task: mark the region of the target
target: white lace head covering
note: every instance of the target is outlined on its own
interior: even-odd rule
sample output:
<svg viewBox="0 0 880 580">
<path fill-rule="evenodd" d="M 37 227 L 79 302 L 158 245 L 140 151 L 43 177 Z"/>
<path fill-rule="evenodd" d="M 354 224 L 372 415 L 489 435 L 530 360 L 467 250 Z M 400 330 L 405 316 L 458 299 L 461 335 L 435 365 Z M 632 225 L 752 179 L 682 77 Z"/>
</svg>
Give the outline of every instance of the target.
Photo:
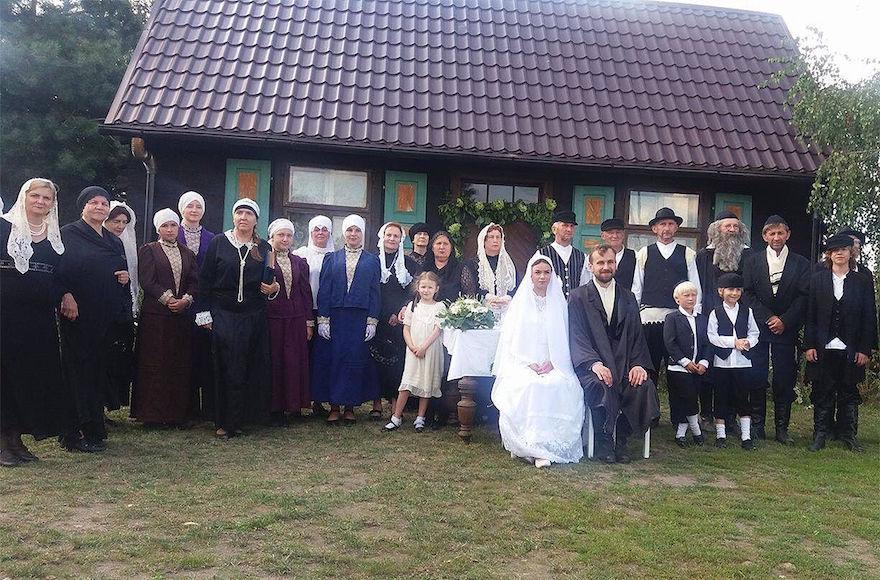
<svg viewBox="0 0 880 580">
<path fill-rule="evenodd" d="M 136 224 L 136 215 L 132 208 L 123 202 L 114 200 L 110 202 L 110 213 L 108 213 L 108 218 L 115 208 L 120 207 L 125 210 L 129 217 L 129 221 L 122 233 L 119 237 L 123 244 L 126 258 L 130 281 L 130 289 L 132 296 L 132 309 L 134 314 L 137 314 L 139 289 L 138 278 L 137 242 L 135 230 Z"/>
<path fill-rule="evenodd" d="M 198 201 L 201 205 L 203 210 L 207 209 L 205 203 L 203 196 L 197 192 L 193 191 L 188 191 L 181 195 L 178 202 L 178 211 L 182 217 L 185 208 L 193 201 Z"/>
<path fill-rule="evenodd" d="M 158 233 L 160 226 L 168 222 L 174 222 L 179 226 L 181 222 L 180 217 L 174 211 L 169 208 L 165 208 L 158 211 L 154 214 L 153 223 L 157 233 Z"/>
<path fill-rule="evenodd" d="M 352 214 L 344 218 L 342 226 L 343 233 L 350 227 L 354 226 L 359 228 L 361 230 L 362 234 L 365 233 L 365 220 L 360 216 L 356 214 Z M 362 236 L 362 238 L 361 248 L 364 244 Z"/>
<path fill-rule="evenodd" d="M 406 234 L 402 226 L 396 222 L 388 222 L 382 226 L 378 233 L 378 241 L 377 246 L 379 250 L 379 257 L 381 269 L 381 284 L 386 283 L 391 274 L 391 270 L 386 261 L 386 253 L 383 242 L 386 228 L 390 226 L 398 228 L 401 232 L 400 244 L 397 250 L 393 265 L 398 282 L 402 287 L 406 288 L 412 280 L 412 277 L 406 268 L 405 261 L 405 255 L 403 251 L 403 244 L 406 238 Z"/>
<path fill-rule="evenodd" d="M 550 360 L 555 369 L 570 377 L 575 377 L 571 360 L 568 331 L 568 306 L 562 290 L 560 279 L 556 276 L 550 258 L 536 253 L 530 260 L 520 285 L 511 301 L 505 316 L 493 367 L 493 374 L 499 378 L 505 372 L 516 373 L 520 370 L 516 361 L 544 362 L 535 358 L 543 358 L 536 350 L 536 335 L 546 331 Z M 551 270 L 550 281 L 545 298 L 539 298 L 535 292 L 531 277 L 532 267 L 539 262 L 547 263 Z"/>
<path fill-rule="evenodd" d="M 285 218 L 278 218 L 269 224 L 268 229 L 268 237 L 271 239 L 274 234 L 275 233 L 281 230 L 288 229 L 291 233 L 292 236 L 295 231 L 294 224 L 289 220 Z"/>
<path fill-rule="evenodd" d="M 50 180 L 43 178 L 31 178 L 22 185 L 16 201 L 7 213 L 1 216 L 12 225 L 7 245 L 7 252 L 14 261 L 16 270 L 23 274 L 29 271 L 29 259 L 33 256 L 32 239 L 26 213 L 26 197 L 28 192 L 35 187 L 47 187 L 53 191 L 54 197 L 52 206 L 44 221 L 47 222 L 47 237 L 54 251 L 60 255 L 64 253 L 64 246 L 61 239 L 58 214 L 57 186 Z"/>
<path fill-rule="evenodd" d="M 512 260 L 506 250 L 505 246 L 503 228 L 498 224 L 490 223 L 481 230 L 478 236 L 477 245 L 478 269 L 478 280 L 480 288 L 492 295 L 502 296 L 507 295 L 516 285 L 516 271 Z M 502 235 L 502 241 L 496 270 L 493 272 L 488 260 L 484 245 L 486 236 L 491 228 L 496 228 L 500 230 Z"/>
</svg>

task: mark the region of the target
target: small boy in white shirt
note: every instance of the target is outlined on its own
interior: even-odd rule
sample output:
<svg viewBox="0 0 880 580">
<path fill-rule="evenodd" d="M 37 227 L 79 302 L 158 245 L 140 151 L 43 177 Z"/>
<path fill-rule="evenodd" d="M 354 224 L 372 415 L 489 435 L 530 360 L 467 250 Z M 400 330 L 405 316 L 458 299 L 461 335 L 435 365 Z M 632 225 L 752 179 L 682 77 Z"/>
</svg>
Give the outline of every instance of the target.
<svg viewBox="0 0 880 580">
<path fill-rule="evenodd" d="M 734 273 L 725 273 L 718 278 L 718 292 L 723 302 L 709 314 L 708 327 L 708 338 L 714 347 L 713 376 L 715 383 L 715 401 L 716 447 L 722 448 L 726 446 L 725 416 L 738 414 L 743 449 L 751 451 L 754 447 L 750 434 L 752 398 L 767 395 L 755 379 L 752 367 L 750 350 L 758 343 L 760 332 L 751 309 L 739 303 L 743 287 L 743 277 Z"/>
</svg>

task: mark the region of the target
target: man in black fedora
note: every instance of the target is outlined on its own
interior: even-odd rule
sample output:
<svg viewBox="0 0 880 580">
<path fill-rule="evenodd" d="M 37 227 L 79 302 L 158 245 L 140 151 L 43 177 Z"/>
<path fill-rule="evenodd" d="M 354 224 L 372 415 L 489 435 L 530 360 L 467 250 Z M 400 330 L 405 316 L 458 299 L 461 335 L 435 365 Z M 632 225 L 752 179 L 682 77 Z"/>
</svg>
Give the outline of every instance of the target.
<svg viewBox="0 0 880 580">
<path fill-rule="evenodd" d="M 549 245 L 539 249 L 537 253 L 550 258 L 555 272 L 562 284 L 562 290 L 567 299 L 571 290 L 586 283 L 591 278 L 585 254 L 580 250 L 571 246 L 577 224 L 576 217 L 573 211 L 567 210 L 558 210 L 553 213 L 551 230 L 555 240 Z"/>
<path fill-rule="evenodd" d="M 632 291 L 640 305 L 642 322 L 654 370 L 650 371 L 652 381 L 656 384 L 660 369 L 665 366 L 666 351 L 663 335 L 663 324 L 667 314 L 675 311 L 678 307 L 673 297 L 673 291 L 676 285 L 684 281 L 690 281 L 696 286 L 698 304 L 702 293 L 693 250 L 677 242 L 675 237 L 683 219 L 675 214 L 672 209 L 665 207 L 658 210 L 649 225 L 657 238 L 656 242 L 642 248 L 636 254 L 636 263 Z"/>
<path fill-rule="evenodd" d="M 635 270 L 636 261 L 634 250 L 625 247 L 625 226 L 623 221 L 619 218 L 611 218 L 603 221 L 601 225 L 601 236 L 604 244 L 609 246 L 614 250 L 617 267 L 615 278 L 616 283 L 631 291 Z"/>
</svg>

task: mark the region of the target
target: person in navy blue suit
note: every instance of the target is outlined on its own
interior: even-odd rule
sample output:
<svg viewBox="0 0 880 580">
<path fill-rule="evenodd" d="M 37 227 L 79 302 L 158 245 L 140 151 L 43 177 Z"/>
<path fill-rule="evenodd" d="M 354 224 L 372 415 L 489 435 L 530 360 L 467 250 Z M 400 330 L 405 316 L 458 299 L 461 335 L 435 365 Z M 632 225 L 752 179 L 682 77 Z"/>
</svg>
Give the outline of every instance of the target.
<svg viewBox="0 0 880 580">
<path fill-rule="evenodd" d="M 376 366 L 367 345 L 375 336 L 381 304 L 380 287 L 381 268 L 378 257 L 363 250 L 365 220 L 358 215 L 349 215 L 343 222 L 345 247 L 326 255 L 322 266 L 317 301 L 318 340 L 315 345 L 313 364 L 318 372 L 314 374 L 313 395 L 315 401 L 330 403 L 331 410 L 327 420 L 328 424 L 339 424 L 340 418 L 347 423 L 355 422 L 354 408 L 377 397 L 379 385 Z"/>
<path fill-rule="evenodd" d="M 672 294 L 679 308 L 666 316 L 663 328 L 664 341 L 669 358 L 667 369 L 667 379 L 671 420 L 677 427 L 675 441 L 681 447 L 685 447 L 687 443 L 685 436 L 689 426 L 694 443 L 701 446 L 705 443 L 699 422 L 699 404 L 698 399 L 702 383 L 706 380 L 712 351 L 707 332 L 708 316 L 696 312 L 697 290 L 693 283 L 686 281 L 677 285 Z"/>
</svg>

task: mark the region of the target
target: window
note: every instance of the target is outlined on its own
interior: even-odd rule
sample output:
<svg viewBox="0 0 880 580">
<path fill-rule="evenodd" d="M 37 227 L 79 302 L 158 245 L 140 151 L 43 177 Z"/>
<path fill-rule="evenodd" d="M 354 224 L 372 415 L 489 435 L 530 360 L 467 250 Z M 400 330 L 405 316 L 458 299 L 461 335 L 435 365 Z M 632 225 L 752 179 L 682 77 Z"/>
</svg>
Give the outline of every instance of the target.
<svg viewBox="0 0 880 580">
<path fill-rule="evenodd" d="M 541 187 L 533 185 L 527 185 L 486 183 L 466 182 L 462 184 L 462 193 L 466 195 L 470 195 L 477 201 L 491 202 L 500 199 L 508 202 L 519 201 L 523 201 L 527 203 L 534 203 L 539 200 Z"/>
<path fill-rule="evenodd" d="M 368 200 L 368 176 L 367 172 L 362 172 L 291 166 L 290 171 L 290 176 L 288 198 L 289 203 L 318 205 L 341 206 L 353 208 L 366 208 Z"/>
<path fill-rule="evenodd" d="M 696 250 L 699 233 L 699 213 L 700 195 L 695 193 L 660 192 L 652 191 L 638 191 L 632 190 L 628 202 L 627 247 L 638 250 L 638 249 L 656 241 L 656 237 L 647 225 L 661 207 L 668 207 L 674 210 L 675 214 L 683 218 L 677 237 L 679 242 Z"/>
</svg>

